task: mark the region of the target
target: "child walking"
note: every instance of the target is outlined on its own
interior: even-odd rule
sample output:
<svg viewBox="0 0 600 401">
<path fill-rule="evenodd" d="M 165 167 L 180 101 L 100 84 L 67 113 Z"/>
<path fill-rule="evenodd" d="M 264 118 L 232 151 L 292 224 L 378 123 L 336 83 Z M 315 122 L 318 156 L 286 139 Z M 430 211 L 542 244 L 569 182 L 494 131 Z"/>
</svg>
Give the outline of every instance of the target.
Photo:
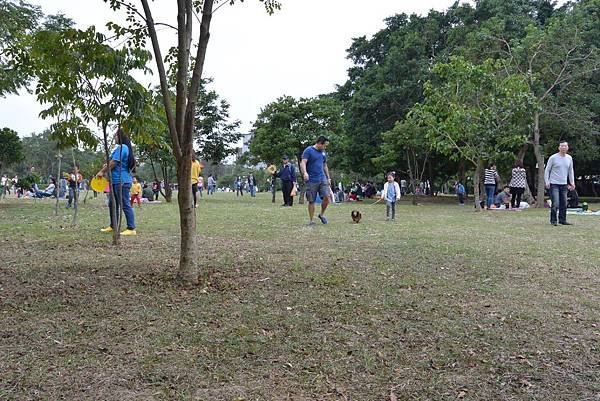
<svg viewBox="0 0 600 401">
<path fill-rule="evenodd" d="M 133 182 L 131 186 L 131 195 L 130 202 L 132 206 L 133 206 L 136 201 L 137 201 L 139 207 L 141 207 L 141 201 L 140 197 L 142 192 L 142 187 L 138 180 L 136 176 L 133 177 Z"/>
<path fill-rule="evenodd" d="M 399 184 L 395 180 L 395 175 L 392 173 L 388 173 L 387 177 L 387 181 L 384 185 L 383 191 L 381 193 L 381 199 L 385 199 L 386 203 L 386 221 L 390 220 L 395 221 L 395 205 L 398 200 L 400 200 L 401 194 Z"/>
</svg>

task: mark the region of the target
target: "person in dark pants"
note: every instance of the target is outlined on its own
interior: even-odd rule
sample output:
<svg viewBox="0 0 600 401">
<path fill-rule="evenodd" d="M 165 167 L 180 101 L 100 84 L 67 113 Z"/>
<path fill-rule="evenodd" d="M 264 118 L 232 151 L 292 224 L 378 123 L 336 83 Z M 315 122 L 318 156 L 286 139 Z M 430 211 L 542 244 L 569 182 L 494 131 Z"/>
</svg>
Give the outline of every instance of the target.
<svg viewBox="0 0 600 401">
<path fill-rule="evenodd" d="M 275 173 L 276 177 L 280 178 L 282 183 L 283 202 L 282 207 L 289 207 L 293 206 L 293 198 L 291 194 L 293 188 L 296 183 L 296 174 L 294 166 L 290 163 L 287 155 L 283 155 L 282 160 L 282 165 L 280 169 Z"/>
<path fill-rule="evenodd" d="M 512 196 L 511 201 L 511 208 L 519 208 L 520 206 L 522 195 L 524 194 L 526 183 L 526 171 L 524 168 L 522 161 L 517 161 L 512 171 L 512 175 L 511 180 L 509 185 Z"/>
<path fill-rule="evenodd" d="M 561 141 L 559 145 L 559 152 L 553 155 L 549 158 L 545 168 L 545 187 L 550 190 L 550 194 L 552 202 L 551 207 L 550 222 L 552 226 L 557 226 L 557 210 L 558 212 L 558 224 L 565 225 L 572 225 L 566 221 L 567 201 L 567 190 L 575 190 L 575 178 L 574 174 L 573 161 L 571 156 L 567 154 L 569 147 L 567 141 Z"/>
</svg>

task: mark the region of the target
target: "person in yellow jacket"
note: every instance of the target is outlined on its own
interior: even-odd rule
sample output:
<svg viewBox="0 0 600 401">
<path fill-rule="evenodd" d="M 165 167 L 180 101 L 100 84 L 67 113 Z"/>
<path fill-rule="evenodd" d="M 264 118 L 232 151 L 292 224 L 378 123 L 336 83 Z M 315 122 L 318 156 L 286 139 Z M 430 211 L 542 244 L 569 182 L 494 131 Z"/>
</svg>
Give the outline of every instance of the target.
<svg viewBox="0 0 600 401">
<path fill-rule="evenodd" d="M 139 207 L 141 207 L 141 198 L 140 198 L 142 191 L 142 187 L 136 176 L 133 177 L 133 182 L 131 186 L 131 191 L 130 189 L 131 197 L 130 202 L 132 206 L 133 206 L 136 201 L 137 201 Z"/>
<path fill-rule="evenodd" d="M 198 160 L 197 161 L 197 156 L 195 152 L 192 152 L 192 156 L 191 177 L 192 186 L 193 204 L 194 208 L 197 208 L 197 201 L 198 183 L 199 177 L 202 171 L 202 166 Z"/>
</svg>

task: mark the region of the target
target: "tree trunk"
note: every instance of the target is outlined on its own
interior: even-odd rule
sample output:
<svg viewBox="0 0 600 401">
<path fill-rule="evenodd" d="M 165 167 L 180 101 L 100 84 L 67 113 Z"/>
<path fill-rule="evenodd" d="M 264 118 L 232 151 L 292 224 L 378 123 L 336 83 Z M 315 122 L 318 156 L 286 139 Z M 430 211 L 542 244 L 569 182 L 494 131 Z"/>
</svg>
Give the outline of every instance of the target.
<svg viewBox="0 0 600 401">
<path fill-rule="evenodd" d="M 57 158 L 58 157 L 59 158 L 58 163 L 58 169 L 56 181 L 56 186 L 55 190 L 56 194 L 56 199 L 55 206 L 54 215 L 58 215 L 59 201 L 60 189 L 61 171 L 61 167 L 62 155 L 59 150 Z"/>
<path fill-rule="evenodd" d="M 188 162 L 185 157 L 179 162 L 177 167 L 178 191 L 178 199 L 180 222 L 181 241 L 179 267 L 177 273 L 177 279 L 179 283 L 185 286 L 193 285 L 197 283 L 198 277 L 196 258 L 196 217 L 193 206 L 191 187 L 191 155 Z"/>
<path fill-rule="evenodd" d="M 483 162 L 480 158 L 477 161 L 474 179 L 474 190 L 475 206 L 477 211 L 482 211 L 481 204 L 481 178 L 483 171 L 483 166 L 484 168 Z"/>
<path fill-rule="evenodd" d="M 537 164 L 537 194 L 535 207 L 539 208 L 544 206 L 545 187 L 544 168 L 545 170 L 544 160 L 543 156 L 541 152 L 540 137 L 539 122 L 539 112 L 536 111 L 534 114 L 534 137 L 533 144 L 534 152 Z"/>
<path fill-rule="evenodd" d="M 302 158 L 302 153 L 298 153 L 297 157 L 298 165 L 298 170 L 296 175 L 297 183 L 299 190 L 299 197 L 298 204 L 304 204 L 306 191 L 306 183 L 304 183 L 304 179 L 301 175 L 300 166 Z"/>
<path fill-rule="evenodd" d="M 113 222 L 117 223 L 116 206 L 116 199 L 113 188 L 112 179 L 112 175 L 111 171 L 107 169 L 107 178 L 109 182 L 109 193 L 110 201 L 114 207 L 111 210 L 109 206 L 109 212 L 111 215 Z M 109 166 L 110 161 L 110 157 L 108 147 L 108 142 L 107 125 L 103 123 L 103 142 L 105 154 L 106 165 Z M 113 236 L 113 245 L 119 245 L 120 236 L 120 232 L 117 225 L 115 223 L 116 227 L 113 227 L 112 238 Z"/>
<path fill-rule="evenodd" d="M 173 191 L 171 185 L 170 174 L 168 170 L 168 168 L 164 167 L 162 168 L 164 187 L 164 193 L 162 193 L 162 194 L 166 201 L 168 203 L 172 202 L 172 195 Z"/>
<path fill-rule="evenodd" d="M 77 223 L 78 212 L 79 190 L 79 184 L 77 181 L 77 175 L 75 176 L 76 182 L 76 187 L 74 193 L 74 200 L 73 198 L 74 206 L 74 211 L 72 220 L 71 225 L 76 227 Z M 72 149 L 73 168 L 75 168 L 76 164 L 75 156 L 74 153 L 74 149 Z"/>
</svg>

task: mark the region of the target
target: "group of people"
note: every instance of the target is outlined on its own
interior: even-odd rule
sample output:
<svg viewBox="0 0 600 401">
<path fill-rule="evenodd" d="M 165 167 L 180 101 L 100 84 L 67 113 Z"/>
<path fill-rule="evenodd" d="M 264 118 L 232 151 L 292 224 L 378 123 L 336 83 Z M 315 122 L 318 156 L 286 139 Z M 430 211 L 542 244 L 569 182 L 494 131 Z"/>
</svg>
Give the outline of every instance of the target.
<svg viewBox="0 0 600 401">
<path fill-rule="evenodd" d="M 557 153 L 553 154 L 548 160 L 545 167 L 544 182 L 545 188 L 549 191 L 550 215 L 550 223 L 554 226 L 559 225 L 570 225 L 566 217 L 567 207 L 578 207 L 578 197 L 575 187 L 575 177 L 572 157 L 568 154 L 569 148 L 568 142 L 560 141 Z M 487 210 L 500 208 L 508 210 L 528 207 L 528 203 L 521 201 L 527 185 L 526 171 L 522 161 L 517 161 L 511 171 L 511 177 L 508 185 L 497 191 L 497 187 L 501 179 L 495 163 L 490 163 L 484 171 L 484 178 L 485 198 L 482 202 L 482 206 Z M 464 185 L 460 181 L 454 187 L 460 204 L 464 206 L 466 193 Z"/>
<path fill-rule="evenodd" d="M 329 224 L 325 214 L 330 201 L 357 200 L 359 196 L 371 198 L 377 195 L 386 202 L 386 220 L 394 221 L 396 216 L 395 205 L 406 192 L 406 185 L 396 181 L 395 172 L 390 172 L 380 193 L 372 182 L 367 182 L 364 186 L 356 183 L 350 186 L 347 199 L 341 184 L 332 191 L 326 149 L 330 141 L 321 135 L 314 145 L 309 146 L 303 151 L 300 166 L 300 173 L 306 185 L 306 198 L 308 202 L 308 226 L 315 226 L 315 205 L 320 199 L 320 211 L 316 217 L 323 224 Z M 141 206 L 141 199 L 157 200 L 161 189 L 161 183 L 141 184 L 133 174 L 136 164 L 130 140 L 120 127 L 113 136 L 116 146 L 111 155 L 110 160 L 95 176 L 100 177 L 110 174 L 112 186 L 105 191 L 114 193 L 115 203 L 109 196 L 110 226 L 100 231 L 111 232 L 117 228 L 119 209 L 122 205 L 126 221 L 126 229 L 121 235 L 136 235 L 135 215 L 131 205 L 137 203 Z M 570 225 L 566 218 L 568 192 L 576 190 L 572 157 L 568 153 L 569 148 L 567 141 L 561 141 L 557 153 L 550 157 L 545 168 L 545 186 L 549 191 L 551 202 L 550 224 Z M 512 209 L 519 208 L 527 183 L 523 163 L 519 161 L 513 167 L 509 184 L 496 193 L 496 186 L 501 179 L 493 162 L 484 171 L 485 209 L 501 208 Z M 284 154 L 281 167 L 272 173 L 271 186 L 278 177 L 282 182 L 283 207 L 291 207 L 297 186 L 297 176 L 295 168 Z M 204 181 L 201 174 L 203 166 L 199 163 L 194 152 L 192 159 L 191 173 L 193 208 L 197 208 L 197 196 L 203 197 Z M 76 165 L 72 172 L 64 177 L 68 186 L 69 200 L 67 207 L 71 207 L 73 201 L 84 182 L 84 178 Z M 29 196 L 41 198 L 59 196 L 60 186 L 53 176 L 44 191 L 36 187 L 30 189 Z M 252 196 L 256 196 L 256 180 L 251 173 L 247 178 L 237 177 L 236 188 L 238 196 L 242 196 L 245 188 Z M 19 176 L 10 179 L 4 174 L 0 183 L 2 191 L 19 190 Z M 457 183 L 455 189 L 460 203 L 464 204 L 466 193 L 463 183 Z M 217 182 L 211 174 L 208 178 L 208 194 L 214 194 Z"/>
</svg>

